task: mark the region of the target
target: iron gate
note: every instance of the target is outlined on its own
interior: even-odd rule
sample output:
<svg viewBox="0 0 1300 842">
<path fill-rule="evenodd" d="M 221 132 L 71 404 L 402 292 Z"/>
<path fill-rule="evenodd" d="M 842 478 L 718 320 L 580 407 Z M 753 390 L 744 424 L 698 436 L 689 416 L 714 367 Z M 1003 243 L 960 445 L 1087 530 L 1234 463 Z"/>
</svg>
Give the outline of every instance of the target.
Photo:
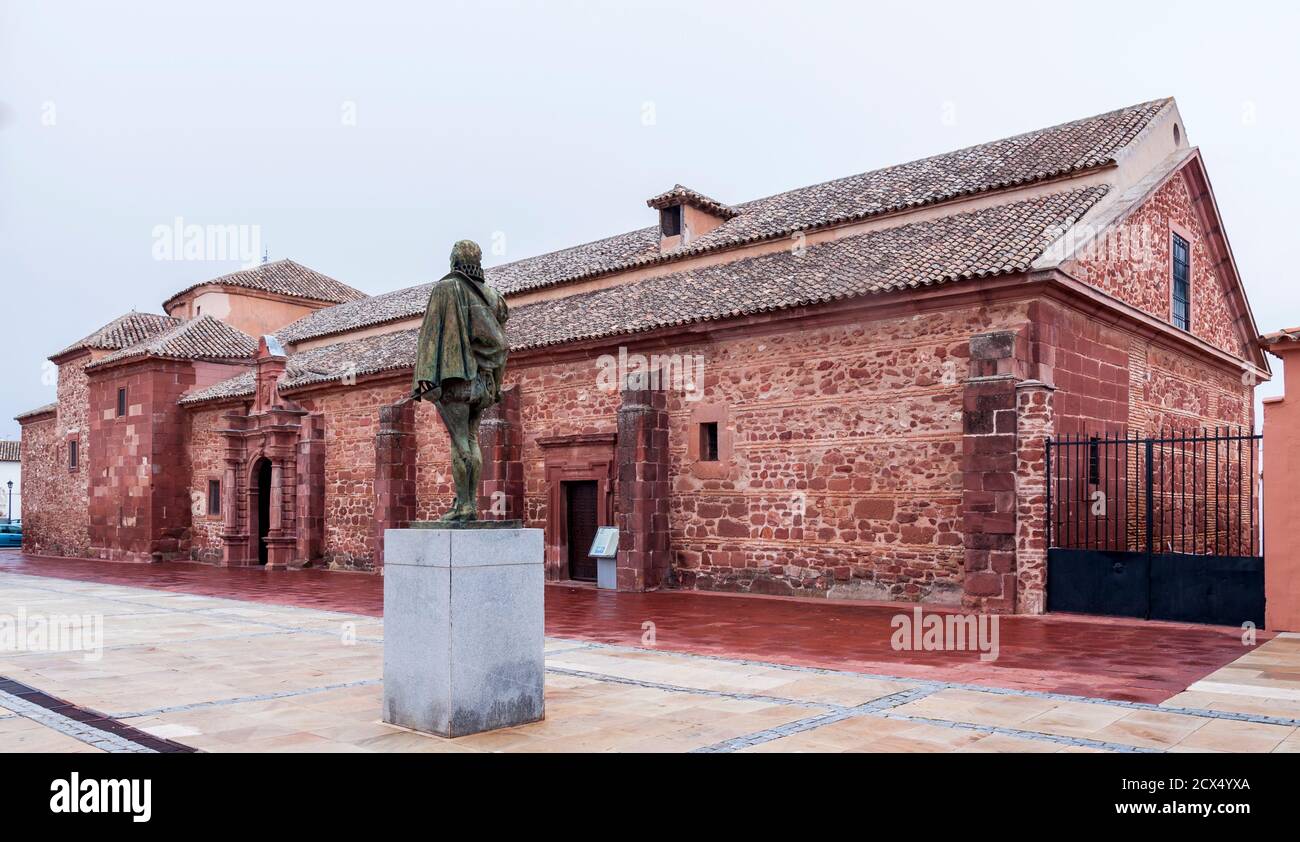
<svg viewBox="0 0 1300 842">
<path fill-rule="evenodd" d="M 1066 436 L 1048 441 L 1046 453 L 1048 529 L 1048 609 L 1053 610 L 1231 625 L 1250 621 L 1264 627 L 1264 563 L 1259 524 L 1259 436 L 1235 428 L 1209 430 L 1170 432 L 1144 438 L 1116 434 Z"/>
</svg>

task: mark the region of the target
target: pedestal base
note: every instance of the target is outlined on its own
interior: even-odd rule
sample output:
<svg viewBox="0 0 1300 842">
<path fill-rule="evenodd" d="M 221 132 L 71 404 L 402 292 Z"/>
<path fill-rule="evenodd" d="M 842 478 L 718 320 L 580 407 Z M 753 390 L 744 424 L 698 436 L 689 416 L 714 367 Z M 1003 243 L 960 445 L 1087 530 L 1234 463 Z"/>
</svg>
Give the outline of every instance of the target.
<svg viewBox="0 0 1300 842">
<path fill-rule="evenodd" d="M 424 528 L 385 531 L 384 586 L 384 662 L 383 721 L 449 738 L 542 720 L 544 713 L 543 530 L 511 528 L 473 529 Z"/>
</svg>

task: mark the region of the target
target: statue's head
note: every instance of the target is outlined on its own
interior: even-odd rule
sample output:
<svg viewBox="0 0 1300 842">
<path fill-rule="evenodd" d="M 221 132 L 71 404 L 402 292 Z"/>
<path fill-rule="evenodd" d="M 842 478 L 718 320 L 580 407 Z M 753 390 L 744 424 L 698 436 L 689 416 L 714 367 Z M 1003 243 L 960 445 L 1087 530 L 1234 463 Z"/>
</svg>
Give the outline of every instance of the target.
<svg viewBox="0 0 1300 842">
<path fill-rule="evenodd" d="M 482 255 L 481 248 L 474 242 L 470 240 L 460 240 L 455 243 L 451 253 L 450 260 L 452 269 L 480 281 L 484 279 L 483 270 L 481 265 Z"/>
</svg>

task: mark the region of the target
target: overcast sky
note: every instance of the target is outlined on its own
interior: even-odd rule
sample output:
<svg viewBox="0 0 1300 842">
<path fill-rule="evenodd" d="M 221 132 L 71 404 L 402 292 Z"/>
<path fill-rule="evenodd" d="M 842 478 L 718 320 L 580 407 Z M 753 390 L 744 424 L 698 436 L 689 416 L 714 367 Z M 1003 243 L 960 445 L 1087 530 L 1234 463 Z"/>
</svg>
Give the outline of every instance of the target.
<svg viewBox="0 0 1300 842">
<path fill-rule="evenodd" d="M 569 3 L 85 2 L 0 0 L 0 278 L 4 291 L 0 437 L 18 436 L 14 414 L 54 400 L 41 366 L 48 355 L 129 309 L 157 312 L 170 293 L 239 267 L 239 261 L 157 260 L 156 225 L 249 225 L 275 260 L 287 256 L 372 294 L 431 280 L 444 271 L 449 242 L 466 236 L 505 251 L 487 258 L 497 264 L 653 223 L 644 199 L 679 182 L 732 203 L 1026 131 L 1167 95 L 1178 98 L 1190 140 L 1201 147 L 1261 331 L 1300 324 L 1300 301 L 1290 266 L 1297 240 L 1289 224 L 1293 196 L 1300 194 L 1300 115 L 1295 106 L 1297 13 L 1291 4 L 1102 2 L 1084 4 L 728 2 Z"/>
</svg>

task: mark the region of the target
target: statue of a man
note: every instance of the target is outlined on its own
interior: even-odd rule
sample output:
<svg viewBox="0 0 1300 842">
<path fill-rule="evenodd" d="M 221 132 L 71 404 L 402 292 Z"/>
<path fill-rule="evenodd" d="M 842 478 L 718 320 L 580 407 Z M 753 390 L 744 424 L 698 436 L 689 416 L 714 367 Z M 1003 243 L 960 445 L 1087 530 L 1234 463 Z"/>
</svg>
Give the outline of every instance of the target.
<svg viewBox="0 0 1300 842">
<path fill-rule="evenodd" d="M 443 523 L 477 520 L 477 496 L 483 463 L 477 437 L 482 412 L 501 400 L 501 389 L 509 347 L 503 327 L 509 315 L 503 296 L 484 282 L 480 247 L 470 240 L 460 240 L 452 247 L 450 272 L 433 286 L 421 330 L 414 373 L 413 398 L 434 402 L 450 436 L 451 462 L 456 494 L 455 506 L 440 518 Z"/>
</svg>

